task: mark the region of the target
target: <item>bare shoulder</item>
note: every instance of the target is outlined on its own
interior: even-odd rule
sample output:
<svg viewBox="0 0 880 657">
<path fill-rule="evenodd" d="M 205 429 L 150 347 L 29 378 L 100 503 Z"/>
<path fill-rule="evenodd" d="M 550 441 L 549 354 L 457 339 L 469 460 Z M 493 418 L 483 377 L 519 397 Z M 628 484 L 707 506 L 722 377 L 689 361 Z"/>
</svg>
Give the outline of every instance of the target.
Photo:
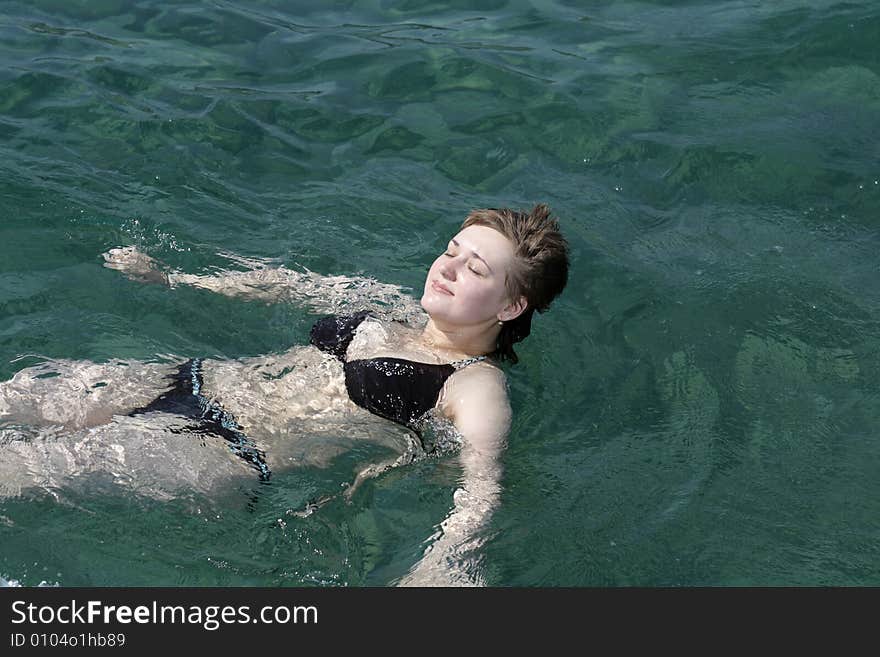
<svg viewBox="0 0 880 657">
<path fill-rule="evenodd" d="M 511 412 L 508 396 L 506 377 L 503 371 L 495 365 L 484 361 L 472 364 L 458 371 L 448 379 L 441 397 L 440 409 L 466 437 L 494 440 L 503 438 L 510 426 Z"/>
<path fill-rule="evenodd" d="M 488 361 L 480 361 L 469 365 L 457 371 L 449 380 L 455 388 L 476 393 L 481 397 L 507 398 L 507 384 L 506 375 L 500 367 Z"/>
</svg>

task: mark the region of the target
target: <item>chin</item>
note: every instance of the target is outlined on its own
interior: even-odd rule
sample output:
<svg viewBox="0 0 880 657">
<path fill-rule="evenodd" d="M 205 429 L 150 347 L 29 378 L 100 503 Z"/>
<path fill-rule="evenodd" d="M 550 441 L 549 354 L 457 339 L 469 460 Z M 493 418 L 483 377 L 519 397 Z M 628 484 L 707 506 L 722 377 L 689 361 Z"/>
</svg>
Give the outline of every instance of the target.
<svg viewBox="0 0 880 657">
<path fill-rule="evenodd" d="M 425 292 L 421 298 L 420 303 L 421 307 L 429 314 L 437 313 L 440 309 L 435 296 L 433 293 Z"/>
<path fill-rule="evenodd" d="M 420 304 L 423 309 L 432 319 L 444 321 L 452 321 L 447 305 L 443 303 L 444 299 L 432 291 L 424 294 L 420 300 Z"/>
</svg>

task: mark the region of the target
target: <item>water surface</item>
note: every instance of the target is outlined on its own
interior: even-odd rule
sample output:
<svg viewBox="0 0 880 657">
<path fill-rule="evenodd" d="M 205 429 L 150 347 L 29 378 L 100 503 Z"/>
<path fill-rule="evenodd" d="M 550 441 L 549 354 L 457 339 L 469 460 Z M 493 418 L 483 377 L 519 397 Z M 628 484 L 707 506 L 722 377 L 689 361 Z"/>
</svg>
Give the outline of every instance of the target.
<svg viewBox="0 0 880 657">
<path fill-rule="evenodd" d="M 276 353 L 306 342 L 314 315 L 298 306 L 244 302 L 193 289 L 140 286 L 101 266 L 102 251 L 130 243 L 182 270 L 205 273 L 228 264 L 218 252 L 265 258 L 327 274 L 365 275 L 418 290 L 430 263 L 471 208 L 548 203 L 559 216 L 572 247 L 571 283 L 549 313 L 538 316 L 509 376 L 515 419 L 506 453 L 503 504 L 491 521 L 479 560 L 488 583 L 498 586 L 743 585 L 877 585 L 880 581 L 880 395 L 875 374 L 880 366 L 880 233 L 880 11 L 870 1 L 588 2 L 493 0 L 461 2 L 164 2 L 38 0 L 0 3 L 0 373 L 3 380 L 40 358 L 145 360 L 167 353 L 234 359 Z M 404 575 L 450 507 L 459 471 L 454 459 L 430 460 L 397 470 L 365 485 L 350 504 L 331 504 L 304 520 L 285 514 L 318 492 L 337 489 L 363 456 L 353 452 L 330 465 L 276 477 L 255 502 L 139 499 L 103 490 L 0 501 L 0 576 L 29 585 L 386 585 Z"/>
</svg>

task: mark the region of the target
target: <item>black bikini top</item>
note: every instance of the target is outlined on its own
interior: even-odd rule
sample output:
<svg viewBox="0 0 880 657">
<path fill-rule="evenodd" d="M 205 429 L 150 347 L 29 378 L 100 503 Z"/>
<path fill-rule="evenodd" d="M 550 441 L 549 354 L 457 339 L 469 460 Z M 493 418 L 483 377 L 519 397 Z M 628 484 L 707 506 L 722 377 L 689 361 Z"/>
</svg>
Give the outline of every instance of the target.
<svg viewBox="0 0 880 657">
<path fill-rule="evenodd" d="M 418 431 L 421 418 L 436 405 L 440 393 L 447 378 L 456 371 L 474 362 L 485 360 L 485 356 L 474 357 L 448 364 L 432 364 L 397 358 L 386 357 L 345 361 L 345 355 L 359 325 L 369 316 L 376 317 L 369 310 L 346 316 L 334 315 L 323 318 L 313 325 L 309 342 L 323 351 L 333 354 L 344 363 L 345 382 L 350 399 L 359 406 L 373 413 Z"/>
</svg>

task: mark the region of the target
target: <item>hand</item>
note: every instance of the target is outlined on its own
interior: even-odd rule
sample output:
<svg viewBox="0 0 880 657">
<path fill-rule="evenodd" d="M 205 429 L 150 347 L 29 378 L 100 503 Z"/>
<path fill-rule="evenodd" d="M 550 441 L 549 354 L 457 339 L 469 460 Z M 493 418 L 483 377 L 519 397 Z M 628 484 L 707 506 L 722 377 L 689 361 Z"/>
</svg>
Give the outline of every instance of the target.
<svg viewBox="0 0 880 657">
<path fill-rule="evenodd" d="M 134 246 L 112 248 L 102 255 L 105 261 L 103 266 L 122 272 L 128 279 L 140 282 L 170 285 L 168 275 L 157 260 L 141 252 Z"/>
<path fill-rule="evenodd" d="M 487 586 L 480 566 L 480 559 L 472 554 L 468 556 L 444 544 L 442 535 L 439 540 L 430 546 L 419 561 L 411 568 L 409 572 L 394 584 L 398 587 L 482 587 Z"/>
</svg>

